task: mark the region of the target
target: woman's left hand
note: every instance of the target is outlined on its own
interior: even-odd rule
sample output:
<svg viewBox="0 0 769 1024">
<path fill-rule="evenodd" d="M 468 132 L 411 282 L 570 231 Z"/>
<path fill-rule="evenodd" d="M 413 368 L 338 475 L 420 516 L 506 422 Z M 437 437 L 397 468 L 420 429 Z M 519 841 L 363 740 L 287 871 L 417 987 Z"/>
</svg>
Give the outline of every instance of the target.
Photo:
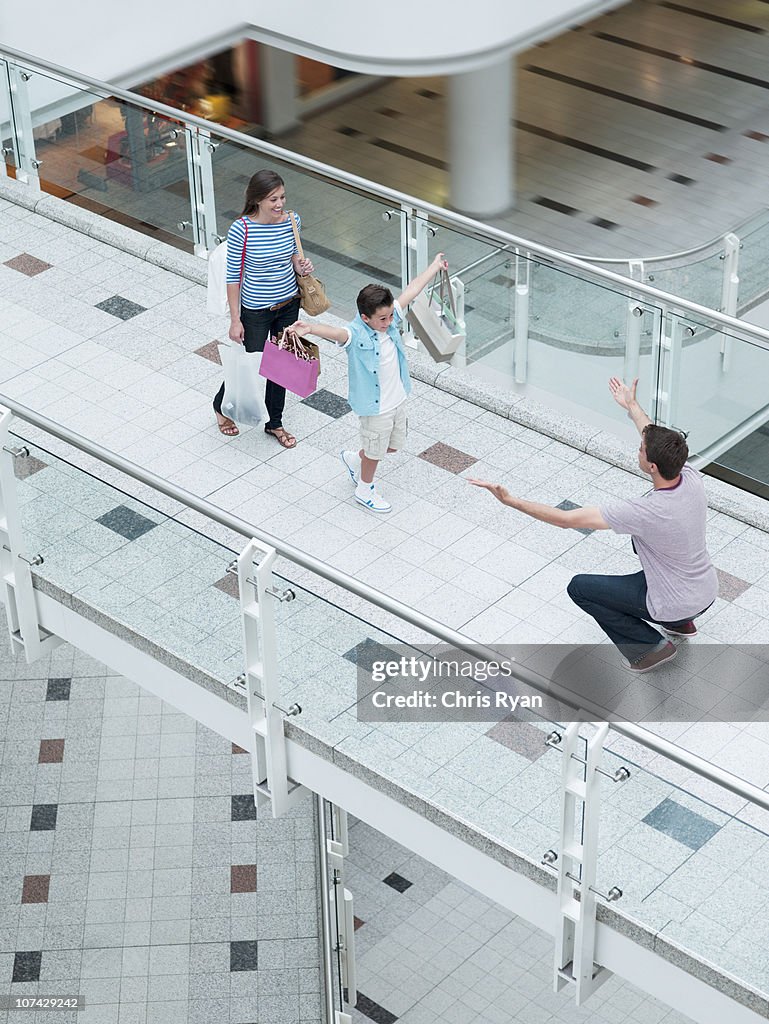
<svg viewBox="0 0 769 1024">
<path fill-rule="evenodd" d="M 301 276 L 306 276 L 313 273 L 314 267 L 312 261 L 308 258 L 298 260 L 298 271 Z"/>
</svg>

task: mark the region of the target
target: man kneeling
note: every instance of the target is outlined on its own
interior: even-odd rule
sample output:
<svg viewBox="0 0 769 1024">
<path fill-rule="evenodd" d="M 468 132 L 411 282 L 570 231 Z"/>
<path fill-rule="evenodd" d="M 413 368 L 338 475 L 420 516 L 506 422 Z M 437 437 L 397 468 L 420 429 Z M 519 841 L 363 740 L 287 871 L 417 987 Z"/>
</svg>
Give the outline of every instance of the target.
<svg viewBox="0 0 769 1024">
<path fill-rule="evenodd" d="M 692 638 L 698 632 L 693 620 L 712 604 L 718 593 L 718 579 L 706 547 L 707 503 L 701 474 L 686 464 L 688 449 L 683 433 L 653 424 L 636 400 L 637 379 L 630 388 L 614 377 L 608 385 L 615 400 L 628 414 L 642 435 L 638 456 L 639 467 L 652 478 L 653 489 L 643 496 L 609 503 L 603 506 L 564 510 L 514 497 L 502 485 L 476 480 L 469 481 L 490 491 L 499 501 L 540 521 L 565 528 L 610 529 L 619 534 L 629 534 L 643 569 L 627 576 L 580 574 L 573 578 L 566 589 L 575 604 L 591 615 L 628 661 L 629 668 L 637 673 L 647 672 L 675 657 L 676 647 L 649 623 L 658 623 L 667 634 Z"/>
</svg>

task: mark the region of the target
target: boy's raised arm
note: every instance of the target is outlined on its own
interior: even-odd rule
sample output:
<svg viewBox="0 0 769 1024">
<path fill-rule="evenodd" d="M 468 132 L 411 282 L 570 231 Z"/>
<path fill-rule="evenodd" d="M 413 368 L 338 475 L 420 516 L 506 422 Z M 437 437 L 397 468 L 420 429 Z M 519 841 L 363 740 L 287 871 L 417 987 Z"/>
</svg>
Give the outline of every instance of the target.
<svg viewBox="0 0 769 1024">
<path fill-rule="evenodd" d="M 448 270 L 448 261 L 443 253 L 439 253 L 432 262 L 426 271 L 416 277 L 407 285 L 402 294 L 398 297 L 397 301 L 401 308 L 405 310 L 406 306 L 411 303 L 430 282 L 442 267 Z"/>
<path fill-rule="evenodd" d="M 289 329 L 295 331 L 300 337 L 304 337 L 308 335 L 313 335 L 340 345 L 346 345 L 349 335 L 347 329 L 319 323 L 307 323 L 299 320 L 292 324 Z"/>
</svg>

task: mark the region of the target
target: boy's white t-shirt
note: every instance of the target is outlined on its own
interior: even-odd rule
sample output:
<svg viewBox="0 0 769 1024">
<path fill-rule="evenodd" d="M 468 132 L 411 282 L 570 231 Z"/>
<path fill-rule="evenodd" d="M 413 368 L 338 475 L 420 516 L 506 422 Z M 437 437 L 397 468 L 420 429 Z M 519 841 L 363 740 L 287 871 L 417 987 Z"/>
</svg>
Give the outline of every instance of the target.
<svg viewBox="0 0 769 1024">
<path fill-rule="evenodd" d="M 394 343 L 386 332 L 377 332 L 380 349 L 379 380 L 380 386 L 380 415 L 391 412 L 406 399 L 406 394 L 401 380 L 400 373 L 398 354 Z"/>
</svg>

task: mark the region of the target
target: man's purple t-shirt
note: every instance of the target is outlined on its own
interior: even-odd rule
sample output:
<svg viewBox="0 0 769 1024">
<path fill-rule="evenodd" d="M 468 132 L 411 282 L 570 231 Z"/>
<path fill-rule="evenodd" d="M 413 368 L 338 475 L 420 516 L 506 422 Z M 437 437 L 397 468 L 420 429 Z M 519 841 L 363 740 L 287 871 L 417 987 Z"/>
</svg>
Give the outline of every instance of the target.
<svg viewBox="0 0 769 1024">
<path fill-rule="evenodd" d="M 718 579 L 706 548 L 706 520 L 707 506 L 702 474 L 685 464 L 679 482 L 674 488 L 654 490 L 640 497 L 616 502 L 600 507 L 601 515 L 615 533 L 631 535 L 647 581 L 647 607 L 654 619 L 663 622 L 677 622 L 701 612 L 713 602 L 718 592 Z"/>
</svg>

